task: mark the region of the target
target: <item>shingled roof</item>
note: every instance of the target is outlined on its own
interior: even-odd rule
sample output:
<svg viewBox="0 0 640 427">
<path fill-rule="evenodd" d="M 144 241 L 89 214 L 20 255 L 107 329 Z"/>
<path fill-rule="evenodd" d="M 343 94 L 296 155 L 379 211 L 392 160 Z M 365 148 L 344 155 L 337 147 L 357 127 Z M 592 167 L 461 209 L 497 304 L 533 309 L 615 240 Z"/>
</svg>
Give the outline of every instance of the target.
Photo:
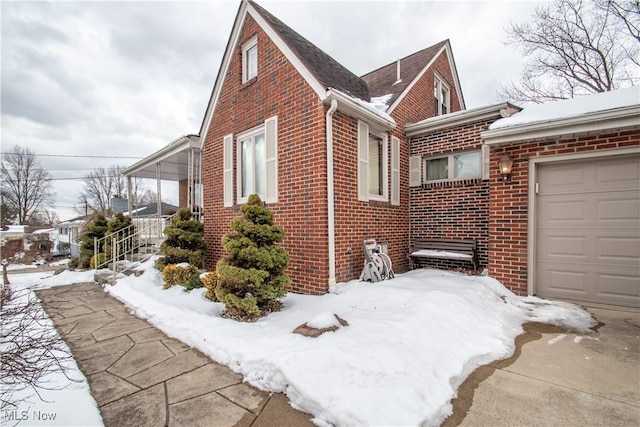
<svg viewBox="0 0 640 427">
<path fill-rule="evenodd" d="M 408 86 L 412 82 L 449 40 L 444 40 L 434 45 L 401 59 L 400 60 L 400 75 L 401 81 L 397 83 L 397 61 L 384 66 L 361 76 L 361 79 L 367 83 L 369 91 L 370 97 L 378 97 L 391 94 L 391 98 L 385 103 L 390 107 Z"/>
<path fill-rule="evenodd" d="M 320 83 L 327 88 L 332 88 L 366 101 L 370 100 L 369 90 L 367 83 L 347 69 L 331 57 L 253 1 L 248 1 L 277 33 Z"/>
</svg>

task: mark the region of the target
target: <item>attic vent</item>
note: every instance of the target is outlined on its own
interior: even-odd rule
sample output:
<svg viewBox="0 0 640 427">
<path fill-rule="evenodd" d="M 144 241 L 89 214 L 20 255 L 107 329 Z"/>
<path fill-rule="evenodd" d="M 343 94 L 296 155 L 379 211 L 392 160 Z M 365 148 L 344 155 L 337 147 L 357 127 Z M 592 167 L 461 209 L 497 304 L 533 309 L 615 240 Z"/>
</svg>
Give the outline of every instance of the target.
<svg viewBox="0 0 640 427">
<path fill-rule="evenodd" d="M 396 63 L 396 81 L 392 84 L 394 85 L 402 82 L 401 75 L 401 71 L 400 64 L 401 60 L 399 58 Z"/>
</svg>

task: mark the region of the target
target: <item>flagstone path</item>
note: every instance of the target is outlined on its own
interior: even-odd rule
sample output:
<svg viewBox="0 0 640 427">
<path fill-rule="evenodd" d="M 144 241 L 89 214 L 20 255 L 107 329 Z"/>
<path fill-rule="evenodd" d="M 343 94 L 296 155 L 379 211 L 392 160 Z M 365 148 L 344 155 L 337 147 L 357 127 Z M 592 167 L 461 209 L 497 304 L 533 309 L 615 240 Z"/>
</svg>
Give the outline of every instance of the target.
<svg viewBox="0 0 640 427">
<path fill-rule="evenodd" d="M 206 427 L 247 426 L 255 427 L 276 426 L 312 426 L 309 415 L 291 408 L 283 394 L 269 394 L 242 382 L 242 376 L 213 361 L 197 350 L 169 337 L 147 322 L 132 315 L 124 304 L 108 294 L 96 283 L 82 283 L 36 291 L 45 309 L 62 337 L 67 343 L 79 367 L 88 379 L 92 394 L 100 409 L 105 426 L 173 426 Z"/>
</svg>

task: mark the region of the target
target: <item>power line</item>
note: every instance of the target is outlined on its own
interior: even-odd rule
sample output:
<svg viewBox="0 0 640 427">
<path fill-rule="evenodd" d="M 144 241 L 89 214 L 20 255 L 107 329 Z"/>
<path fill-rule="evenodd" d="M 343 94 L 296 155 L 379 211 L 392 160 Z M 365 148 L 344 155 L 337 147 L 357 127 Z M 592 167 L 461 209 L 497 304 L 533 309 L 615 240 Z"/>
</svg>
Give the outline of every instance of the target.
<svg viewBox="0 0 640 427">
<path fill-rule="evenodd" d="M 113 156 L 91 155 L 82 155 L 60 154 L 47 154 L 25 153 L 1 152 L 0 155 L 16 155 L 27 156 L 31 155 L 43 157 L 52 157 L 75 158 L 92 158 L 115 159 L 141 159 L 144 157 L 124 156 Z"/>
</svg>

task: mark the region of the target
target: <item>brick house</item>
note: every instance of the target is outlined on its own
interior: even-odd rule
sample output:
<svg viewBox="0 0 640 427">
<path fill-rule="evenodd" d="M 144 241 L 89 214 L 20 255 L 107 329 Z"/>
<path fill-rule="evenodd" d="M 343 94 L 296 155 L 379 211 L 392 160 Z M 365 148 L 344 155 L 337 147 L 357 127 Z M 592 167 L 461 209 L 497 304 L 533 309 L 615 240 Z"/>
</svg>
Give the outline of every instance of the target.
<svg viewBox="0 0 640 427">
<path fill-rule="evenodd" d="M 201 207 L 207 244 L 206 267 L 212 269 L 224 253 L 220 242 L 249 194 L 259 193 L 287 232 L 283 244 L 291 256 L 289 268 L 293 292 L 325 294 L 335 283 L 357 278 L 363 266 L 362 240 L 369 237 L 386 244 L 396 271 L 407 270 L 409 247 L 415 237 L 477 239 L 480 265 L 515 293 L 633 305 L 640 301 L 638 217 L 640 118 L 637 95 L 624 105 L 603 103 L 569 117 L 557 114 L 540 122 L 537 107 L 520 108 L 505 102 L 466 111 L 450 43 L 446 40 L 358 77 L 254 2 L 241 2 L 199 134 L 183 137 L 126 170 L 127 175 L 180 181 L 180 206 Z M 551 210 L 546 204 L 543 183 L 566 179 L 567 166 L 582 166 L 589 175 L 613 162 L 606 170 L 625 171 L 627 179 L 609 180 L 588 203 L 594 207 L 609 190 L 622 191 L 627 218 L 603 230 L 610 235 L 626 235 L 621 241 L 590 243 L 590 254 L 598 244 L 623 249 L 609 251 L 596 272 L 597 256 L 559 267 L 555 274 L 542 250 L 549 247 L 541 222 Z M 557 244 L 546 252 L 567 258 L 575 240 L 558 235 Z M 580 230 L 575 239 L 586 241 L 594 224 L 576 220 L 560 224 Z M 429 260 L 426 265 L 436 267 L 460 266 L 459 261 Z M 610 264 L 615 255 L 616 261 L 626 273 L 611 275 Z M 579 194 L 592 185 L 592 179 L 572 189 Z M 511 167 L 509 183 L 504 181 L 501 166 Z M 600 276 L 608 276 L 607 284 L 594 284 Z M 610 289 L 599 293 L 598 286 Z"/>
<path fill-rule="evenodd" d="M 251 193 L 259 193 L 275 214 L 277 223 L 286 229 L 284 244 L 291 257 L 288 271 L 294 291 L 315 294 L 325 293 L 337 281 L 344 281 L 358 277 L 363 265 L 362 239 L 373 238 L 388 245 L 390 255 L 397 268 L 406 269 L 409 244 L 409 195 L 408 178 L 409 148 L 403 124 L 465 108 L 449 42 L 444 41 L 359 77 L 352 73 L 257 4 L 242 1 L 201 129 L 205 236 L 209 246 L 205 262 L 210 269 L 224 253 L 220 242 L 241 205 Z"/>
<path fill-rule="evenodd" d="M 507 104 L 500 104 L 428 119 L 405 127 L 410 142 L 412 163 L 418 169 L 410 174 L 419 178 L 410 183 L 410 220 L 412 237 L 476 238 L 479 243 L 480 264 L 488 266 L 489 274 L 518 294 L 640 307 L 640 93 L 637 87 L 557 102 L 520 108 Z M 474 158 L 475 171 L 454 167 L 461 157 Z M 501 162 L 510 168 L 510 175 L 501 175 Z M 432 266 L 450 266 L 445 262 L 431 261 Z M 455 174 L 470 174 L 471 178 Z"/>
</svg>

